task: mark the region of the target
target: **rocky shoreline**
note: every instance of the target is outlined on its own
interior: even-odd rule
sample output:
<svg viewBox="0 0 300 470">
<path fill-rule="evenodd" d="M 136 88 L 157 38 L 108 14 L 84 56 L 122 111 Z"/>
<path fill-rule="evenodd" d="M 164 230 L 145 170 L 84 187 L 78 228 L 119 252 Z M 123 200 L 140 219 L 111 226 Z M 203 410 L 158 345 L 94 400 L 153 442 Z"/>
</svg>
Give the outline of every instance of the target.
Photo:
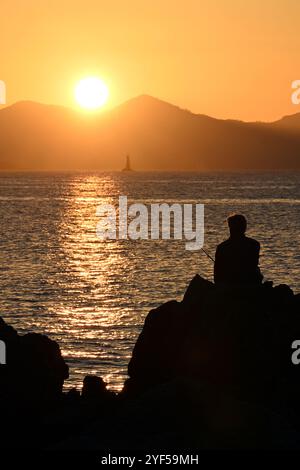
<svg viewBox="0 0 300 470">
<path fill-rule="evenodd" d="M 192 280 L 181 302 L 169 301 L 148 314 L 142 331 L 136 343 L 128 368 L 128 377 L 121 394 L 108 391 L 101 377 L 86 376 L 81 392 L 74 389 L 64 394 L 63 385 L 68 376 L 68 367 L 61 354 L 58 344 L 45 336 L 31 333 L 21 336 L 0 318 L 0 340 L 6 344 L 6 364 L 0 365 L 0 396 L 2 407 L 2 448 L 89 450 L 122 449 L 126 450 L 173 449 L 192 449 L 289 448 L 300 449 L 300 367 L 292 363 L 292 343 L 300 337 L 300 296 L 285 285 L 273 287 L 270 282 L 255 288 L 219 288 L 197 275 Z"/>
</svg>

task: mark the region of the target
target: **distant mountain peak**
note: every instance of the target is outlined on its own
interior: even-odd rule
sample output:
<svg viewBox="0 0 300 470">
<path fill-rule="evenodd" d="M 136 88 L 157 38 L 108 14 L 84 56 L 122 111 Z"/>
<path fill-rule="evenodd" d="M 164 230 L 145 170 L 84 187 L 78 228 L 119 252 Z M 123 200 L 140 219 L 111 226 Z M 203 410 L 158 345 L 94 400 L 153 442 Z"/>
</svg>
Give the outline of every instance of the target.
<svg viewBox="0 0 300 470">
<path fill-rule="evenodd" d="M 91 169 L 114 170 L 122 168 L 124 156 L 128 153 L 132 156 L 134 167 L 143 170 L 179 170 L 286 169 L 300 168 L 300 113 L 285 117 L 275 123 L 247 123 L 240 121 L 218 119 L 194 113 L 147 94 L 142 94 L 127 101 L 116 108 L 99 113 L 86 115 L 70 108 L 27 101 L 21 101 L 0 110 L 0 170 L 24 170 Z"/>
<path fill-rule="evenodd" d="M 160 103 L 171 104 L 165 101 L 147 94 L 140 94 L 142 95 L 137 95 L 137 96 L 132 98 L 129 100 L 127 100 L 132 102 L 136 101 L 139 101 L 156 103 Z"/>
<path fill-rule="evenodd" d="M 147 94 L 143 94 L 132 98 L 126 101 L 114 109 L 118 111 L 127 111 L 131 112 L 144 114 L 148 112 L 152 113 L 155 112 L 159 114 L 171 114 L 175 115 L 180 113 L 185 114 L 197 116 L 190 111 L 182 108 L 176 105 L 152 96 Z"/>
<path fill-rule="evenodd" d="M 300 131 L 300 113 L 295 113 L 297 114 L 283 116 L 282 118 L 277 121 L 273 123 L 276 127 L 285 129 L 293 131 Z"/>
<path fill-rule="evenodd" d="M 59 105 L 48 104 L 30 100 L 20 100 L 10 105 L 3 107 L 0 111 L 16 111 L 16 112 L 20 111 L 25 112 L 33 110 L 47 111 L 48 109 L 60 111 L 59 110 L 65 110 L 73 111 L 72 109 L 65 106 Z"/>
</svg>

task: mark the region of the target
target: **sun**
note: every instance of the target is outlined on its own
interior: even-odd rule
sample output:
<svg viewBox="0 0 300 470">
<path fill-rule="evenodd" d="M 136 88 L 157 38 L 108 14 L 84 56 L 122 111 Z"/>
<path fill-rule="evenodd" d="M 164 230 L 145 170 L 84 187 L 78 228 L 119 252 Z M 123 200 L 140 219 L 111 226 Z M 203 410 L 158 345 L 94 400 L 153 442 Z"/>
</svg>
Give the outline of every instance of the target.
<svg viewBox="0 0 300 470">
<path fill-rule="evenodd" d="M 109 94 L 108 88 L 104 81 L 99 78 L 95 77 L 88 77 L 80 80 L 77 84 L 75 88 L 75 98 L 77 102 L 81 107 L 86 109 L 93 110 L 97 109 L 103 106 L 107 102 Z"/>
</svg>

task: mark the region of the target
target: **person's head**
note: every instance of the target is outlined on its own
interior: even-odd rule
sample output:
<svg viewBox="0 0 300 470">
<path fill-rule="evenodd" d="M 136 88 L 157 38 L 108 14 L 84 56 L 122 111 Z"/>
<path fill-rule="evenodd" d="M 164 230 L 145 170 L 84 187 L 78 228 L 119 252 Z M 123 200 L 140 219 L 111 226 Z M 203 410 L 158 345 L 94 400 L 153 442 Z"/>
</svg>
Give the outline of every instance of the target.
<svg viewBox="0 0 300 470">
<path fill-rule="evenodd" d="M 230 216 L 227 220 L 231 236 L 242 236 L 245 234 L 247 227 L 247 221 L 245 217 L 243 215 L 239 214 L 235 214 L 235 215 Z"/>
</svg>

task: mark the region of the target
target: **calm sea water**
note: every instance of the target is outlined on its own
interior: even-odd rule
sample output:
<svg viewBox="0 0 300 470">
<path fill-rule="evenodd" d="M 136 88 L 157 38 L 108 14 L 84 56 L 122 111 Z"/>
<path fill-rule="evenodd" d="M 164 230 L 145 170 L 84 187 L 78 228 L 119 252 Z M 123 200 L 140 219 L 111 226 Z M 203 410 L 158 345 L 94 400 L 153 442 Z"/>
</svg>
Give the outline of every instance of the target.
<svg viewBox="0 0 300 470">
<path fill-rule="evenodd" d="M 227 237 L 226 217 L 235 210 L 244 213 L 249 220 L 249 235 L 256 237 L 262 244 L 261 267 L 266 278 L 279 283 L 287 283 L 300 293 L 300 173 L 253 173 L 249 174 L 193 173 L 137 173 L 128 174 L 116 173 L 24 174 L 0 174 L 0 260 L 0 314 L 21 333 L 31 331 L 44 333 L 59 342 L 64 356 L 70 367 L 70 378 L 65 385 L 80 387 L 83 377 L 89 373 L 101 375 L 112 389 L 119 390 L 126 376 L 126 368 L 136 339 L 141 329 L 145 316 L 149 310 L 170 299 L 181 299 L 188 283 L 196 272 L 211 279 L 213 270 L 212 263 L 203 253 L 186 251 L 183 241 L 113 241 L 101 242 L 96 235 L 96 209 L 99 204 L 116 202 L 119 195 L 127 195 L 131 201 L 149 204 L 153 202 L 205 203 L 205 249 L 213 256 L 216 244 Z"/>
</svg>

